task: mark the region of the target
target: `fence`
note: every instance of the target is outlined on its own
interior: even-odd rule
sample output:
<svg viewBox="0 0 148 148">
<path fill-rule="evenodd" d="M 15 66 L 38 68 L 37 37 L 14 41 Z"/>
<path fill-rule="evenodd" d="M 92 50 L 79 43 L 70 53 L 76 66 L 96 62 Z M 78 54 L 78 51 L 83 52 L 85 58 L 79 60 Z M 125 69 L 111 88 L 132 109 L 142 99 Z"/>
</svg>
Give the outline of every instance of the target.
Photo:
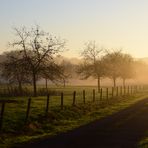
<svg viewBox="0 0 148 148">
<path fill-rule="evenodd" d="M 30 86 L 22 88 L 21 93 L 20 90 L 19 91 L 18 87 L 12 86 L 1 86 L 0 89 L 0 97 L 11 97 L 15 96 L 13 97 L 22 96 L 33 96 L 33 91 L 32 87 L 28 87 Z M 59 95 L 59 91 L 58 93 L 57 91 L 44 88 L 38 88 L 37 93 L 37 95 L 41 96 L 45 96 L 47 93 L 48 92 L 53 95 Z"/>
<path fill-rule="evenodd" d="M 18 108 L 23 109 L 23 119 L 24 117 L 23 124 L 25 125 L 27 124 L 32 111 L 37 105 L 43 107 L 42 112 L 43 114 L 48 115 L 48 113 L 50 109 L 50 107 L 57 106 L 61 109 L 59 110 L 64 110 L 64 107 L 68 105 L 73 107 L 78 105 L 81 104 L 85 104 L 89 102 L 95 103 L 99 103 L 104 102 L 108 103 L 108 101 L 112 98 L 113 98 L 125 95 L 130 95 L 138 92 L 142 92 L 146 88 L 142 86 L 126 86 L 128 87 L 105 88 L 101 88 L 99 92 L 98 93 L 95 89 L 91 90 L 88 94 L 85 89 L 81 92 L 79 91 L 74 91 L 70 94 L 71 93 L 66 94 L 62 92 L 61 92 L 59 96 L 54 96 L 50 94 L 48 94 L 46 99 L 41 99 L 35 100 L 39 102 L 35 104 L 33 103 L 35 99 L 29 98 L 28 101 L 20 102 L 17 100 L 1 100 L 0 103 L 1 107 L 0 114 L 0 130 L 1 132 L 4 124 L 4 117 L 6 109 L 6 106 L 10 106 L 8 107 L 11 113 L 11 108 L 14 104 L 18 104 L 19 105 Z M 53 98 L 56 98 L 56 103 L 54 103 L 52 102 Z M 44 105 L 43 102 L 41 105 L 40 100 L 44 101 Z M 24 105 L 25 102 L 26 104 L 25 108 L 24 106 L 22 107 L 21 105 Z M 53 103 L 53 105 L 50 104 Z M 8 105 L 11 104 L 11 106 Z"/>
</svg>

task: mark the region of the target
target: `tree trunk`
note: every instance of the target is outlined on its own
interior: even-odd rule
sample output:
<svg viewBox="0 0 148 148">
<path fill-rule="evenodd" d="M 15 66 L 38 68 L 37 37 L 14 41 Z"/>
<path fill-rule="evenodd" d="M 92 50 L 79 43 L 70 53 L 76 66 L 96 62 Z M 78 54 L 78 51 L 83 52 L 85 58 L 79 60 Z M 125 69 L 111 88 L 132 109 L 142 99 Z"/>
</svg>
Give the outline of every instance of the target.
<svg viewBox="0 0 148 148">
<path fill-rule="evenodd" d="M 65 85 L 63 85 L 65 89 L 66 83 L 64 78 L 63 83 Z"/>
<path fill-rule="evenodd" d="M 123 78 L 123 87 L 125 87 L 125 78 Z"/>
<path fill-rule="evenodd" d="M 116 78 L 114 76 L 113 81 L 113 85 L 115 89 L 116 86 Z"/>
<path fill-rule="evenodd" d="M 48 81 L 46 77 L 45 79 L 45 85 L 46 91 L 48 88 Z"/>
<path fill-rule="evenodd" d="M 36 85 L 36 75 L 37 74 L 33 73 L 33 84 L 34 96 L 35 98 L 37 96 Z"/>
<path fill-rule="evenodd" d="M 22 94 L 22 84 L 20 80 L 18 83 L 19 87 L 18 85 L 19 93 L 21 96 Z"/>
<path fill-rule="evenodd" d="M 100 91 L 100 76 L 98 74 L 98 94 Z"/>
</svg>

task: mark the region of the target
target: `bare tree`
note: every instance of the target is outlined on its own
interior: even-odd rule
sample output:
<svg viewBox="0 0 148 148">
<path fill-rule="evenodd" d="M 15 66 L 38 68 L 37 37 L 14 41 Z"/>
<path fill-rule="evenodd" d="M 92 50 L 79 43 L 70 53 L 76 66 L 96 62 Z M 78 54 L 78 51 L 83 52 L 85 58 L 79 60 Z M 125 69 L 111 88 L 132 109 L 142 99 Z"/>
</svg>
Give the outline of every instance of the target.
<svg viewBox="0 0 148 148">
<path fill-rule="evenodd" d="M 22 53 L 21 55 L 19 51 L 13 51 L 5 53 L 4 54 L 4 55 L 6 59 L 7 60 L 4 60 L 1 64 L 2 72 L 1 76 L 9 83 L 12 84 L 10 83 L 14 84 L 18 84 L 19 93 L 22 94 L 22 84 L 27 83 L 31 83 L 30 75 L 28 70 L 27 69 L 26 64 L 22 58 Z"/>
<path fill-rule="evenodd" d="M 90 42 L 86 43 L 85 47 L 81 54 L 83 58 L 83 62 L 84 61 L 80 66 L 79 64 L 77 72 L 81 75 L 81 77 L 84 79 L 86 79 L 91 76 L 97 79 L 98 81 L 98 93 L 100 90 L 100 84 L 101 86 L 100 82 L 101 78 L 102 77 L 104 76 L 103 65 L 102 61 L 101 54 L 103 50 L 103 49 L 98 47 L 95 42 L 96 41 L 88 41 Z"/>
<path fill-rule="evenodd" d="M 123 82 L 123 86 L 125 86 L 125 83 L 127 79 L 129 79 L 133 78 L 135 74 L 134 69 L 134 62 L 132 56 L 128 54 L 122 54 L 121 62 L 120 69 L 120 77 L 122 78 Z"/>
<path fill-rule="evenodd" d="M 104 66 L 106 70 L 105 69 L 106 73 L 106 76 L 111 78 L 113 81 L 113 86 L 116 87 L 116 81 L 118 77 L 119 79 L 119 77 L 123 79 L 123 85 L 125 85 L 125 80 L 132 77 L 133 75 L 133 66 L 132 68 L 133 61 L 132 57 L 128 54 L 125 54 L 120 51 L 122 50 L 115 50 L 117 51 L 107 52 L 107 53 L 103 58 Z"/>
<path fill-rule="evenodd" d="M 47 90 L 48 88 L 48 80 L 49 80 L 55 84 L 61 83 L 63 80 L 64 75 L 63 70 L 63 68 L 59 65 L 53 62 L 49 62 L 51 63 L 46 63 L 42 68 L 40 75 L 41 77 L 45 79 L 45 85 Z"/>
<path fill-rule="evenodd" d="M 14 47 L 19 49 L 23 54 L 23 58 L 26 63 L 27 61 L 27 66 L 32 76 L 33 85 L 34 91 L 34 96 L 38 95 L 37 94 L 36 84 L 37 78 L 41 71 L 43 66 L 48 62 L 53 61 L 55 55 L 61 51 L 63 51 L 64 45 L 65 45 L 65 41 L 58 38 L 54 37 L 43 31 L 42 32 L 38 26 L 35 27 L 30 30 L 29 31 L 26 27 L 18 28 L 14 28 L 14 30 L 16 34 L 16 39 L 13 43 L 9 44 L 12 45 Z"/>
<path fill-rule="evenodd" d="M 75 66 L 73 64 L 72 65 L 70 61 L 63 60 L 60 64 L 61 67 L 63 72 L 62 76 L 63 84 L 64 88 L 66 85 L 66 83 L 68 83 L 70 78 L 72 78 L 73 72 L 73 70 Z"/>
<path fill-rule="evenodd" d="M 122 55 L 121 51 L 115 51 L 111 52 L 107 52 L 107 54 L 103 57 L 103 61 L 106 71 L 105 69 L 106 73 L 106 76 L 111 78 L 113 81 L 113 86 L 116 87 L 116 81 L 117 79 L 120 75 L 120 71 L 121 59 Z"/>
</svg>

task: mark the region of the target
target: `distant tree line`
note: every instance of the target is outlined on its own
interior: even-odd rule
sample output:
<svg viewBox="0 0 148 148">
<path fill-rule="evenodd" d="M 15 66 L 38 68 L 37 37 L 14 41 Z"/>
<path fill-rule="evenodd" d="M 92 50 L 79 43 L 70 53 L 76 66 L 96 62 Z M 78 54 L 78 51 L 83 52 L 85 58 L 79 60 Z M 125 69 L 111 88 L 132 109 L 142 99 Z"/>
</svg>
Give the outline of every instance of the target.
<svg viewBox="0 0 148 148">
<path fill-rule="evenodd" d="M 123 81 L 123 86 L 125 86 L 125 81 L 134 77 L 134 61 L 131 55 L 122 53 L 122 51 L 120 50 L 111 51 L 111 52 L 106 50 L 102 48 L 100 48 L 96 45 L 95 41 L 89 41 L 85 46 L 84 50 L 82 52 L 83 62 L 80 66 L 79 64 L 78 71 L 76 71 L 80 74 L 83 79 L 86 79 L 91 76 L 97 79 L 98 81 L 98 93 L 100 90 L 101 82 L 101 78 L 107 77 L 112 79 L 113 81 L 113 86 L 116 87 L 116 82 L 117 78 L 121 78 Z"/>
<path fill-rule="evenodd" d="M 76 65 L 73 64 L 69 61 L 63 60 L 59 62 L 58 59 L 60 59 L 60 53 L 64 52 L 65 46 L 65 40 L 52 36 L 45 32 L 40 29 L 37 25 L 35 28 L 30 29 L 30 30 L 24 27 L 20 28 L 14 28 L 15 34 L 15 40 L 8 45 L 15 50 L 5 52 L 0 56 L 4 56 L 4 60 L 0 62 L 1 77 L 6 80 L 10 84 L 17 84 L 19 90 L 21 94 L 22 90 L 22 86 L 25 84 L 32 84 L 34 92 L 34 96 L 37 96 L 37 81 L 41 79 L 45 79 L 46 90 L 48 86 L 47 82 L 49 80 L 56 84 L 61 83 L 65 86 L 69 79 L 73 77 L 79 75 L 81 79 L 86 79 L 90 77 L 94 77 L 97 81 L 98 87 L 98 92 L 100 91 L 101 83 L 101 79 L 107 77 L 113 80 L 113 86 L 116 87 L 116 80 L 120 77 L 123 81 L 123 86 L 125 86 L 126 80 L 135 77 L 135 71 L 134 64 L 135 62 L 132 56 L 128 54 L 124 54 L 121 50 L 113 50 L 111 51 L 98 47 L 95 41 L 90 41 L 86 43 L 81 55 L 82 56 L 81 63 Z"/>
</svg>

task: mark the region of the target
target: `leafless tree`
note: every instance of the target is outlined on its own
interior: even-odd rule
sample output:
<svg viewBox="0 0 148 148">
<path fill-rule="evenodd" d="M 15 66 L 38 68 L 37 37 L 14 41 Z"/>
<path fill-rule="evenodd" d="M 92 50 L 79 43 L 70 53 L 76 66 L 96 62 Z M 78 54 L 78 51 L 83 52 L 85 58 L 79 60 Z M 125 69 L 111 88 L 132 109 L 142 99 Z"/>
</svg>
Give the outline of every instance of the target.
<svg viewBox="0 0 148 148">
<path fill-rule="evenodd" d="M 45 64 L 53 61 L 55 55 L 61 51 L 63 51 L 65 43 L 65 40 L 62 40 L 58 38 L 54 37 L 43 31 L 37 26 L 29 30 L 25 27 L 19 28 L 14 28 L 15 33 L 16 37 L 16 40 L 9 44 L 11 45 L 15 48 L 18 48 L 23 55 L 23 58 L 32 76 L 33 85 L 34 91 L 34 96 L 38 95 L 37 94 L 36 83 L 38 75 L 40 75 L 42 68 L 44 65 Z"/>
<path fill-rule="evenodd" d="M 125 86 L 126 80 L 129 79 L 133 78 L 135 75 L 134 65 L 134 61 L 131 55 L 127 54 L 122 54 L 121 62 L 120 69 L 120 77 L 122 78 L 123 82 L 123 86 Z"/>
<path fill-rule="evenodd" d="M 123 85 L 125 85 L 125 80 L 132 77 L 133 74 L 132 69 L 133 71 L 132 66 L 132 62 L 133 60 L 131 56 L 127 54 L 122 53 L 122 51 L 120 50 L 114 50 L 116 51 L 108 52 L 107 53 L 103 58 L 103 61 L 106 73 L 106 76 L 111 78 L 113 81 L 113 86 L 116 87 L 116 81 L 118 77 L 119 79 L 119 77 L 123 79 Z"/>
<path fill-rule="evenodd" d="M 11 52 L 4 53 L 4 55 L 6 59 L 2 62 L 1 63 L 1 67 L 2 75 L 1 73 L 2 78 L 3 78 L 10 84 L 18 84 L 19 93 L 22 94 L 22 84 L 27 83 L 31 83 L 31 78 L 28 70 L 26 66 L 26 64 L 22 58 L 22 53 L 21 55 L 19 51 L 9 51 Z"/>
<path fill-rule="evenodd" d="M 90 42 L 86 43 L 85 47 L 81 54 L 83 58 L 83 60 L 84 62 L 78 66 L 78 70 L 77 71 L 81 76 L 84 79 L 86 79 L 91 76 L 97 79 L 98 81 L 98 93 L 100 90 L 100 84 L 101 86 L 100 82 L 101 78 L 102 77 L 104 76 L 103 65 L 102 61 L 101 54 L 103 50 L 103 49 L 98 47 L 95 42 L 96 41 L 88 41 Z"/>
<path fill-rule="evenodd" d="M 48 88 L 48 80 L 49 80 L 55 84 L 57 85 L 57 84 L 62 82 L 63 80 L 64 75 L 63 68 L 59 65 L 53 62 L 48 63 L 44 64 L 44 66 L 43 66 L 41 71 L 40 76 L 45 79 L 45 84 L 47 90 Z"/>
</svg>

